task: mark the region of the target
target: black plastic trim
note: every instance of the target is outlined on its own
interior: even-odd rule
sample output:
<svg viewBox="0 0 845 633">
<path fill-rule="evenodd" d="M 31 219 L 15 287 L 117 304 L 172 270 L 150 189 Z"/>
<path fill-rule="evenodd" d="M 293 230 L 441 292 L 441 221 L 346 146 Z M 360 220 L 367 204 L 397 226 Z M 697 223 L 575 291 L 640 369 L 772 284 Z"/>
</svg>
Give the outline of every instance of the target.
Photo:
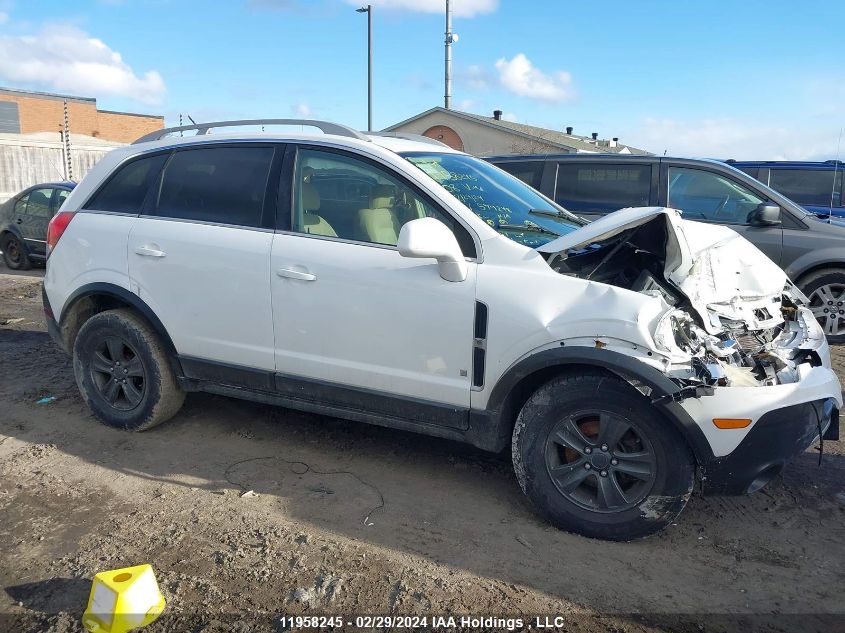
<svg viewBox="0 0 845 633">
<path fill-rule="evenodd" d="M 96 282 L 82 286 L 69 296 L 64 305 L 58 323 L 62 330 L 66 324 L 65 318 L 76 302 L 86 297 L 97 295 L 113 297 L 129 305 L 135 309 L 149 322 L 165 343 L 174 356 L 176 348 L 165 327 L 150 307 L 137 295 L 124 288 L 113 284 L 101 282 Z"/>
<path fill-rule="evenodd" d="M 752 492 L 760 487 L 780 471 L 787 462 L 803 452 L 821 437 L 825 436 L 835 424 L 838 430 L 839 413 L 832 398 L 788 406 L 768 412 L 757 421 L 736 449 L 726 456 L 714 459 L 704 468 L 703 489 L 705 493 L 736 495 Z"/>
<path fill-rule="evenodd" d="M 469 409 L 420 399 L 303 377 L 281 374 L 268 370 L 257 369 L 180 355 L 179 360 L 183 370 L 183 387 L 187 389 L 221 393 L 221 389 L 237 390 L 230 395 L 260 401 L 279 400 L 284 406 L 309 411 L 326 411 L 338 417 L 357 419 L 398 428 L 410 428 L 427 433 L 431 427 L 455 429 L 457 439 L 464 439 L 460 432 L 468 427 Z"/>
<path fill-rule="evenodd" d="M 510 435 L 509 421 L 505 410 L 509 396 L 516 385 L 535 372 L 552 367 L 572 365 L 586 365 L 609 371 L 628 381 L 634 380 L 651 389 L 650 397 L 654 399 L 678 393 L 681 388 L 660 371 L 633 358 L 610 350 L 577 346 L 572 346 L 546 350 L 532 355 L 508 369 L 495 385 L 488 400 L 487 415 L 494 427 L 488 431 L 498 437 L 497 445 L 502 448 L 506 445 Z M 707 463 L 713 459 L 712 449 L 700 427 L 673 397 L 653 405 L 679 430 L 689 443 L 699 463 Z"/>
</svg>

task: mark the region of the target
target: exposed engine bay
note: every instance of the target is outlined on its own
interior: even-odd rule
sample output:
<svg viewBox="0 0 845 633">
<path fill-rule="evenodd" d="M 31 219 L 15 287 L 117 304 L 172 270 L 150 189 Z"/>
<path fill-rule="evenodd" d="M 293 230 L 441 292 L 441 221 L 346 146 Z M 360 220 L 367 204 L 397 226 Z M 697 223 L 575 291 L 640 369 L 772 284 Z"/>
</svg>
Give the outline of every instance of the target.
<svg viewBox="0 0 845 633">
<path fill-rule="evenodd" d="M 764 386 L 790 383 L 798 381 L 798 366 L 805 362 L 815 367 L 824 363 L 816 350 L 824 344 L 824 337 L 812 313 L 804 307 L 806 299 L 774 264 L 737 234 L 723 227 L 707 227 L 661 214 L 632 226 L 624 226 L 600 235 L 598 239 L 546 254 L 548 264 L 557 272 L 646 294 L 665 302 L 665 309 L 652 329 L 656 348 L 665 354 L 665 372 L 683 385 L 726 386 Z M 731 233 L 720 241 L 694 250 L 685 233 L 704 231 L 715 235 L 714 228 Z"/>
</svg>

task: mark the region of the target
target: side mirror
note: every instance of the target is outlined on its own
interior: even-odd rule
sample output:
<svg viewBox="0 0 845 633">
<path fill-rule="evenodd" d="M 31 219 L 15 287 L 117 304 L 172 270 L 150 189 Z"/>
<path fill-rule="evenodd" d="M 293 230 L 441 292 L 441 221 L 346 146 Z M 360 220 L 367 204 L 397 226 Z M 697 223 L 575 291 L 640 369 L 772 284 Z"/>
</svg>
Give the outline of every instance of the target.
<svg viewBox="0 0 845 633">
<path fill-rule="evenodd" d="M 748 223 L 753 226 L 773 226 L 781 224 L 781 208 L 777 205 L 766 203 L 761 203 L 748 215 Z"/>
<path fill-rule="evenodd" d="M 464 281 L 468 273 L 467 263 L 455 236 L 449 228 L 439 220 L 427 217 L 410 221 L 403 225 L 400 232 L 397 246 L 401 256 L 412 258 L 431 258 L 437 260 L 440 275 L 445 281 L 456 282 Z"/>
</svg>

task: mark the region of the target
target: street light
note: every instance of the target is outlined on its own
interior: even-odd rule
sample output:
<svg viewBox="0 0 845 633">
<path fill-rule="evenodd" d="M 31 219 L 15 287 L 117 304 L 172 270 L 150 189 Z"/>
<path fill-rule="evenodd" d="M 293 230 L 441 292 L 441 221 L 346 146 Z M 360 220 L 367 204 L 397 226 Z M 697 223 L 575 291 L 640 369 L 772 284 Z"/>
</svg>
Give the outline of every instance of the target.
<svg viewBox="0 0 845 633">
<path fill-rule="evenodd" d="M 362 13 L 366 13 L 368 17 L 368 131 L 372 131 L 372 5 L 369 5 L 356 9 L 356 12 Z"/>
</svg>

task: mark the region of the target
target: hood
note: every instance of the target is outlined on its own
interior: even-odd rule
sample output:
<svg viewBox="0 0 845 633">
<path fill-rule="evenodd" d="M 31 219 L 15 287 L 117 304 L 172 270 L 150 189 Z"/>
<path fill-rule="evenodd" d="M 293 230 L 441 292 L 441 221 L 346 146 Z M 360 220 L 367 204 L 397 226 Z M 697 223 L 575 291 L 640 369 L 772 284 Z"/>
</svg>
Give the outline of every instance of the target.
<svg viewBox="0 0 845 633">
<path fill-rule="evenodd" d="M 692 306 L 701 317 L 706 330 L 713 335 L 724 329 L 723 318 L 745 322 L 749 329 L 756 330 L 775 326 L 783 320 L 780 311 L 781 294 L 787 281 L 785 273 L 756 247 L 734 231 L 724 226 L 681 219 L 681 211 L 660 207 L 639 207 L 624 209 L 610 214 L 538 248 L 539 252 L 561 254 L 607 240 L 625 231 L 653 221 L 665 222 L 667 239 L 664 256 L 664 276 L 688 298 Z"/>
</svg>

